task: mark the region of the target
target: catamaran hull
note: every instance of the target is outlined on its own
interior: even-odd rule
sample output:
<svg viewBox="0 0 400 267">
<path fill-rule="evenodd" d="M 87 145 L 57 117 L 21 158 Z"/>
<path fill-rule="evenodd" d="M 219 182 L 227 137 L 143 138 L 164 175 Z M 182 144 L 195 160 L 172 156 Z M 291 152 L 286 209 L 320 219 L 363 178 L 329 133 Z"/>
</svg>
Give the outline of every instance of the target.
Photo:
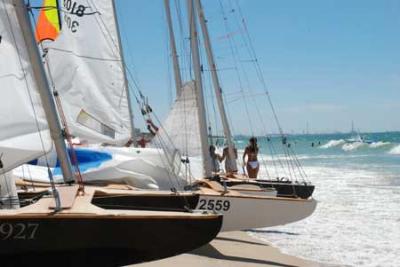
<svg viewBox="0 0 400 267">
<path fill-rule="evenodd" d="M 145 194 L 141 195 L 137 195 L 109 194 L 105 195 L 107 196 L 98 195 L 97 197 L 95 194 L 92 200 L 92 204 L 101 208 L 106 209 L 139 210 L 166 211 L 175 211 L 184 212 L 190 210 L 194 210 L 198 204 L 199 198 L 199 194 L 166 194 L 147 195 Z"/>
<path fill-rule="evenodd" d="M 291 181 L 281 181 L 265 180 L 243 181 L 229 181 L 230 180 L 226 181 L 227 186 L 248 185 L 256 185 L 260 187 L 265 189 L 272 188 L 276 190 L 277 192 L 276 196 L 281 197 L 289 197 L 294 198 L 299 197 L 303 199 L 306 199 L 312 196 L 313 192 L 314 192 L 315 186 L 311 184 L 307 183 L 295 183 Z"/>
<path fill-rule="evenodd" d="M 213 195 L 201 194 L 197 209 L 213 211 L 220 213 L 224 216 L 223 225 L 220 231 L 233 231 L 257 228 L 269 227 L 287 224 L 301 220 L 311 215 L 314 211 L 316 207 L 316 201 L 312 199 L 305 200 L 301 199 L 279 198 L 268 198 L 243 196 Z"/>
<path fill-rule="evenodd" d="M 157 217 L 152 216 L 135 218 L 110 216 L 106 218 L 102 217 L 98 218 L 81 216 L 66 218 L 60 218 L 56 216 L 49 215 L 41 218 L 28 217 L 24 218 L 0 218 L 0 252 L 1 266 L 120 266 L 165 258 L 190 251 L 209 242 L 218 234 L 222 221 L 222 216 L 213 216 L 195 219 L 186 217 L 177 218 L 173 216 Z"/>
</svg>

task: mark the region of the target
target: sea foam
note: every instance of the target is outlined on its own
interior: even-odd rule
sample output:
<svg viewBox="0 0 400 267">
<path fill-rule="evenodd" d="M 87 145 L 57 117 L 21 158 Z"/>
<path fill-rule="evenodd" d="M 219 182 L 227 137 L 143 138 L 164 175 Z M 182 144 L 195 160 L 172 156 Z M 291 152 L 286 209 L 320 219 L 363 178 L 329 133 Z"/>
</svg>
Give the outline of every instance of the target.
<svg viewBox="0 0 400 267">
<path fill-rule="evenodd" d="M 390 194 L 394 189 L 389 190 L 385 187 L 369 186 L 370 184 L 375 183 L 382 174 L 374 171 L 339 167 L 335 168 L 327 167 L 317 167 L 305 166 L 305 171 L 316 186 L 314 196 L 318 202 L 317 209 L 312 216 L 304 220 L 287 225 L 255 230 L 250 234 L 266 240 L 287 253 L 329 264 L 336 264 L 340 266 L 387 267 L 398 267 L 398 252 L 400 248 L 400 229 L 398 228 L 399 216 L 394 214 L 393 210 L 399 210 L 400 194 Z M 386 180 L 378 180 L 382 183 Z"/>
<path fill-rule="evenodd" d="M 357 149 L 366 145 L 365 143 L 359 142 L 356 142 L 352 143 L 347 143 L 342 146 L 342 149 L 345 151 L 352 151 Z"/>
<path fill-rule="evenodd" d="M 370 148 L 377 148 L 390 145 L 391 144 L 390 142 L 378 141 L 379 142 L 374 142 L 370 144 L 369 145 Z"/>
<path fill-rule="evenodd" d="M 400 155 L 400 145 L 398 145 L 394 147 L 387 153 L 395 155 Z"/>
<path fill-rule="evenodd" d="M 334 147 L 341 145 L 345 143 L 345 140 L 341 139 L 337 140 L 331 140 L 325 144 L 319 147 L 324 149 Z"/>
</svg>

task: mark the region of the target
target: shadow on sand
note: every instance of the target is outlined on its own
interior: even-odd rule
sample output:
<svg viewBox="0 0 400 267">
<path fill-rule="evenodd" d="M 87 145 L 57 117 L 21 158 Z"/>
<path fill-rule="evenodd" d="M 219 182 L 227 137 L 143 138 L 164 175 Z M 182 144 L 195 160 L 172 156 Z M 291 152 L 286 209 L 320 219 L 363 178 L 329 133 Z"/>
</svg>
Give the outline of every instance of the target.
<svg viewBox="0 0 400 267">
<path fill-rule="evenodd" d="M 244 266 L 247 263 L 251 263 L 255 264 L 276 266 L 283 267 L 296 267 L 298 266 L 284 264 L 277 262 L 266 260 L 236 256 L 230 255 L 225 255 L 220 252 L 214 247 L 209 244 L 190 252 L 190 254 L 212 258 L 220 260 L 238 262 L 242 262 Z M 216 239 L 231 242 L 235 242 L 248 243 L 253 245 L 262 246 L 268 246 L 268 245 L 260 243 L 244 241 L 242 240 L 227 238 L 222 238 L 220 237 Z"/>
</svg>

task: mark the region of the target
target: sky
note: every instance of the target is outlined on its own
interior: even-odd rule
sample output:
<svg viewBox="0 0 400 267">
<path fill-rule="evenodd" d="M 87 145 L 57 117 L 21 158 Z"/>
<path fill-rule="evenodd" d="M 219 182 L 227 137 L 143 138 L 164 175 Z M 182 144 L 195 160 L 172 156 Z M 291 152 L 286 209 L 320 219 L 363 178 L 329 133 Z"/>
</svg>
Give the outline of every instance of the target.
<svg viewBox="0 0 400 267">
<path fill-rule="evenodd" d="M 322 132 L 349 131 L 353 119 L 356 127 L 362 131 L 377 131 L 400 130 L 400 1 L 380 0 L 329 0 L 325 1 L 315 0 L 300 1 L 292 0 L 244 0 L 238 1 L 249 32 L 273 102 L 283 129 L 288 132 L 304 132 L 308 121 L 310 132 Z M 161 0 L 117 0 L 118 13 L 124 38 L 124 47 L 130 50 L 131 56 L 130 63 L 142 88 L 161 115 L 164 118 L 172 97 L 171 92 L 175 88 L 171 85 L 172 73 L 168 67 L 167 32 L 164 12 Z M 218 61 L 218 57 L 228 55 L 223 50 L 222 37 L 225 33 L 221 30 L 223 23 L 218 1 L 214 0 L 202 0 L 206 12 L 218 66 L 225 63 Z M 231 118 L 236 133 L 249 133 L 248 125 L 242 122 L 248 120 L 248 115 L 233 113 Z M 231 79 L 236 74 L 228 71 L 220 73 L 221 79 Z M 232 22 L 231 32 L 238 31 L 237 35 L 244 35 L 243 31 L 238 30 Z M 228 11 L 231 0 L 221 0 Z M 239 101 L 229 104 L 231 110 L 240 105 Z M 238 88 L 227 88 L 222 87 L 226 91 L 236 92 Z"/>
<path fill-rule="evenodd" d="M 229 116 L 235 134 L 261 134 L 265 131 L 276 132 L 277 127 L 265 94 L 265 89 L 269 92 L 281 126 L 285 132 L 304 133 L 307 123 L 310 133 L 349 132 L 352 120 L 360 132 L 391 131 L 400 130 L 400 0 L 303 0 L 203 0 L 207 20 Z M 139 87 L 146 96 L 159 117 L 164 119 L 174 98 L 174 87 L 166 24 L 162 0 L 116 0 L 117 11 L 126 63 L 134 75 Z M 176 10 L 185 13 L 184 6 L 179 9 L 172 5 L 183 77 L 190 80 L 188 53 L 183 47 L 188 44 L 186 19 L 182 16 L 180 25 Z M 222 130 L 215 113 L 214 98 L 205 59 L 202 55 L 205 71 L 204 80 L 209 124 L 218 132 Z M 256 74 L 253 57 L 249 54 L 246 31 L 241 21 L 242 15 L 245 20 L 248 32 L 267 86 L 263 87 Z M 138 126 L 143 126 L 138 110 L 136 109 Z M 185 1 L 175 0 L 171 3 Z M 204 48 L 200 48 L 203 56 Z"/>
</svg>

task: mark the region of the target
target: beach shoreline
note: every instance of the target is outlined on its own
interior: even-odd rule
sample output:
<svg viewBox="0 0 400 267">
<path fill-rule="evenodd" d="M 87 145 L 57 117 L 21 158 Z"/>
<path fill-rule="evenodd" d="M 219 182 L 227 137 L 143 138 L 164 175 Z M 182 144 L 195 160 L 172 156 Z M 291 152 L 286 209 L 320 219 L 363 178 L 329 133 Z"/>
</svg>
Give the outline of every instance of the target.
<svg viewBox="0 0 400 267">
<path fill-rule="evenodd" d="M 277 248 L 272 246 L 266 242 L 251 236 L 247 233 L 243 231 L 237 232 L 220 233 L 213 241 L 206 245 L 193 251 L 173 257 L 162 260 L 147 263 L 143 263 L 135 266 L 147 267 L 151 267 L 155 266 L 160 267 L 174 266 L 179 267 L 222 267 L 227 266 L 232 267 L 247 266 L 251 267 L 262 266 L 268 267 L 269 266 L 274 267 L 278 266 L 283 267 L 332 267 L 335 265 L 328 265 L 290 255 L 283 253 Z"/>
</svg>

